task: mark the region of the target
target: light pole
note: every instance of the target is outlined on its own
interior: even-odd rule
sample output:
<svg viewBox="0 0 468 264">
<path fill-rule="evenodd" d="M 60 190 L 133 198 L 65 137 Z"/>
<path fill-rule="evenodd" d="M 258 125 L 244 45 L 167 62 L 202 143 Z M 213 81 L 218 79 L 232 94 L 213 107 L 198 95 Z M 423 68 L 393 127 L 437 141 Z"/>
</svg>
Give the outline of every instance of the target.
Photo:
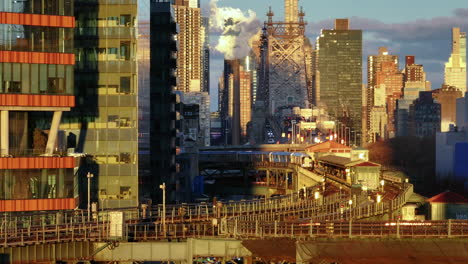
<svg viewBox="0 0 468 264">
<path fill-rule="evenodd" d="M 166 207 L 165 194 L 166 186 L 164 182 L 159 186 L 161 190 L 162 188 L 163 194 L 163 214 L 162 219 L 163 231 L 164 237 L 166 234 L 166 222 L 165 224 L 166 216 Z"/>
<path fill-rule="evenodd" d="M 385 182 L 383 179 L 380 181 L 381 189 L 382 187 L 382 192 L 384 192 L 384 188 Z"/>
<path fill-rule="evenodd" d="M 88 223 L 90 220 L 90 211 L 91 207 L 90 205 L 91 193 L 90 195 L 91 191 L 90 190 L 91 178 L 95 177 L 94 176 L 92 173 L 88 172 L 87 175 L 87 181 L 88 201 L 87 205 L 88 217 Z"/>
</svg>

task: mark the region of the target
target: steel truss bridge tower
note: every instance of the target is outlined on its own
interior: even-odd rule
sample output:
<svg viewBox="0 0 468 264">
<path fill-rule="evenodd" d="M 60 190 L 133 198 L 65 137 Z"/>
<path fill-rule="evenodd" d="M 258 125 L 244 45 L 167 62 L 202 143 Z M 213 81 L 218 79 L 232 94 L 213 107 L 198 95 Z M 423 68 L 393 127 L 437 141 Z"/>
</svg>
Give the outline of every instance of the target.
<svg viewBox="0 0 468 264">
<path fill-rule="evenodd" d="M 304 13 L 301 9 L 296 16 L 291 16 L 290 10 L 286 10 L 286 15 L 285 22 L 273 22 L 274 15 L 270 7 L 268 14 L 268 21 L 264 24 L 261 47 L 260 78 L 260 88 L 257 97 L 265 102 L 269 114 L 273 115 L 278 109 L 295 106 L 303 108 L 309 108 L 310 104 L 309 92 L 310 88 L 312 55 L 312 47 L 308 39 L 305 35 L 305 30 Z"/>
</svg>

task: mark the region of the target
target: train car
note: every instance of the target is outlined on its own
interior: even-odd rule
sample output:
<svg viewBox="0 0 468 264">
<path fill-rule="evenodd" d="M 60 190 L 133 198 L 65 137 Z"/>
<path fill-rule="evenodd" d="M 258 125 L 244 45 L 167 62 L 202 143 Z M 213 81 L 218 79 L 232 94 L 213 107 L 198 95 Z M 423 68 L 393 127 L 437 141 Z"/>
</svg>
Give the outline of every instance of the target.
<svg viewBox="0 0 468 264">
<path fill-rule="evenodd" d="M 289 152 L 271 152 L 270 155 L 270 162 L 278 163 L 282 163 L 287 164 L 291 162 L 291 153 Z"/>
</svg>

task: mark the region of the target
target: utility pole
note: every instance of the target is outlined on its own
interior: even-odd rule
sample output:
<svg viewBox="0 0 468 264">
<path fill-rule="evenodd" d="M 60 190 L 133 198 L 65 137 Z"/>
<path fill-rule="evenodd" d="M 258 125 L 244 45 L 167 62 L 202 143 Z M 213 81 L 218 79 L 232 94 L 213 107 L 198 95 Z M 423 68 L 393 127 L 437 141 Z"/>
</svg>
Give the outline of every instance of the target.
<svg viewBox="0 0 468 264">
<path fill-rule="evenodd" d="M 87 175 L 87 181 L 88 189 L 87 187 L 88 195 L 87 207 L 88 215 L 88 223 L 90 220 L 90 214 L 91 216 L 90 209 L 90 201 L 91 197 L 90 190 L 91 178 L 95 177 L 94 176 L 92 173 L 88 172 Z"/>
<path fill-rule="evenodd" d="M 163 214 L 162 218 L 163 232 L 164 236 L 166 236 L 166 205 L 165 194 L 166 186 L 164 182 L 159 186 L 161 190 L 162 188 L 163 194 Z"/>
</svg>

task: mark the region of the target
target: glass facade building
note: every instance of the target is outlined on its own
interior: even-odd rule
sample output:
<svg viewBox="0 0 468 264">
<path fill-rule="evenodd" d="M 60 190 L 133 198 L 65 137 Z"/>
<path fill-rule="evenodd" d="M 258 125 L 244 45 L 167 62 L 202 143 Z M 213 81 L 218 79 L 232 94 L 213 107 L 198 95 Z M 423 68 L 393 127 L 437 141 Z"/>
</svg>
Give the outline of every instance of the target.
<svg viewBox="0 0 468 264">
<path fill-rule="evenodd" d="M 346 19 L 337 19 L 335 22 L 335 29 L 321 31 L 321 35 L 317 38 L 316 51 L 316 76 L 319 76 L 316 81 L 316 99 L 319 106 L 321 105 L 325 107 L 331 116 L 335 118 L 353 131 L 357 136 L 358 146 L 360 141 L 363 124 L 362 118 L 363 114 L 362 77 L 362 30 L 349 30 L 349 21 Z"/>
<path fill-rule="evenodd" d="M 73 0 L 51 0 L 47 1 L 33 0 L 16 1 L 12 0 L 5 0 L 0 2 L 0 212 L 17 212 L 74 209 L 76 205 L 76 195 L 74 170 L 78 164 L 78 160 L 68 155 L 66 147 L 66 136 L 59 128 L 63 113 L 69 111 L 75 106 L 74 87 L 74 67 L 75 57 L 73 50 L 75 20 L 73 16 Z"/>
<path fill-rule="evenodd" d="M 137 0 L 75 0 L 74 13 L 76 18 L 75 43 L 76 64 L 75 69 L 75 88 L 77 99 L 77 108 L 62 122 L 61 129 L 67 131 L 68 141 L 68 147 L 76 152 L 85 153 L 88 158 L 78 172 L 79 192 L 83 195 L 86 191 L 86 174 L 89 172 L 95 174 L 91 183 L 92 194 L 91 201 L 100 203 L 100 208 L 113 208 L 137 206 L 139 194 L 138 177 L 138 93 L 137 62 L 136 58 L 137 50 Z M 87 199 L 81 199 L 81 205 L 85 203 Z"/>
</svg>

